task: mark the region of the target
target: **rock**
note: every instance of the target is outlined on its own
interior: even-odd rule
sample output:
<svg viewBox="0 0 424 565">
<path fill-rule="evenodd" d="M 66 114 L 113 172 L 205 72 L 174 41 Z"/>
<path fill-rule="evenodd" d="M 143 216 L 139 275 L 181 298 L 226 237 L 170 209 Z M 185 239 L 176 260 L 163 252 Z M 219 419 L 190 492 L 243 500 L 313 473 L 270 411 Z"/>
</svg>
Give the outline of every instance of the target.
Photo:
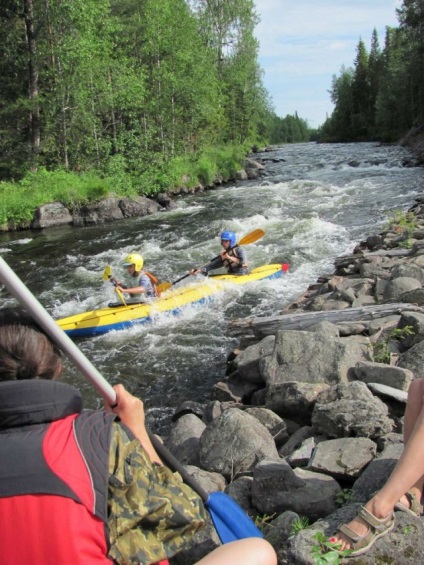
<svg viewBox="0 0 424 565">
<path fill-rule="evenodd" d="M 270 433 L 276 444 L 277 448 L 287 441 L 288 437 L 287 426 L 284 420 L 271 410 L 261 407 L 252 407 L 246 409 L 245 412 L 256 418 Z"/>
<path fill-rule="evenodd" d="M 248 347 L 237 356 L 234 361 L 234 366 L 240 379 L 251 383 L 260 384 L 265 384 L 259 368 L 260 360 L 264 357 L 272 354 L 275 343 L 275 336 L 267 336 L 258 343 Z"/>
<path fill-rule="evenodd" d="M 298 381 L 304 383 L 319 383 L 332 384 L 348 381 L 348 370 L 360 361 L 372 361 L 368 338 L 364 338 L 360 341 L 350 338 L 338 338 L 328 339 L 327 335 L 314 332 L 281 330 L 277 332 L 275 346 L 272 354 L 262 359 L 260 364 L 261 372 L 268 387 L 272 384 L 291 381 Z"/>
<path fill-rule="evenodd" d="M 252 469 L 257 462 L 265 458 L 274 458 L 278 459 L 278 455 L 273 438 L 267 429 L 255 418 L 236 408 L 227 409 L 217 418 L 207 425 L 200 439 L 200 462 L 203 469 L 220 473 L 229 480 L 237 473 Z"/>
<path fill-rule="evenodd" d="M 327 515 L 336 509 L 336 496 L 341 490 L 339 484 L 329 476 L 300 469 L 292 469 L 288 463 L 282 460 L 263 460 L 254 468 L 252 490 L 252 500 L 254 505 L 259 511 L 267 514 L 280 513 L 289 510 L 303 516 L 307 516 L 311 521 Z"/>
<path fill-rule="evenodd" d="M 282 417 L 287 417 L 292 419 L 301 424 L 310 423 L 312 411 L 319 393 L 327 389 L 329 385 L 321 383 L 284 382 L 269 385 L 266 391 L 265 402 L 265 406 Z"/>
<path fill-rule="evenodd" d="M 414 377 L 412 371 L 400 367 L 392 366 L 383 363 L 361 362 L 356 364 L 354 371 L 355 377 L 356 379 L 365 383 L 377 383 L 401 390 L 402 391 L 407 391 L 410 383 Z"/>
<path fill-rule="evenodd" d="M 387 281 L 384 292 L 383 297 L 385 301 L 389 300 L 393 300 L 395 302 L 400 302 L 400 296 L 405 293 L 418 288 L 421 288 L 421 283 L 417 279 L 408 277 L 398 277 L 394 279 Z"/>
<path fill-rule="evenodd" d="M 61 202 L 52 202 L 54 203 L 47 204 L 37 207 L 34 213 L 33 219 L 31 222 L 31 229 L 38 229 L 64 225 L 71 225 L 73 221 L 72 216 L 67 208 Z"/>
<path fill-rule="evenodd" d="M 183 464 L 187 464 L 199 466 L 199 440 L 206 426 L 198 417 L 193 414 L 187 414 L 180 417 L 171 430 L 171 432 L 165 443 L 166 446 L 177 459 Z"/>
<path fill-rule="evenodd" d="M 129 198 L 124 198 L 119 201 L 119 207 L 121 210 L 124 218 L 133 217 L 142 217 L 147 215 L 151 215 L 160 210 L 160 204 L 150 199 L 140 196 Z"/>
<path fill-rule="evenodd" d="M 361 438 L 346 438 L 323 441 L 318 444 L 310 461 L 308 467 L 309 470 L 325 473 L 341 481 L 353 480 L 359 477 L 365 467 L 375 458 L 377 450 L 376 443 L 367 438 L 359 437 Z"/>
<path fill-rule="evenodd" d="M 368 387 L 372 391 L 378 396 L 395 400 L 402 403 L 406 405 L 408 395 L 407 392 L 402 391 L 396 388 L 388 386 L 378 383 L 367 383 Z"/>
<path fill-rule="evenodd" d="M 365 384 L 357 381 L 351 383 L 336 385 L 319 394 L 312 415 L 312 425 L 315 433 L 322 434 L 330 438 L 345 437 L 367 437 L 373 439 L 389 433 L 393 427 L 393 421 L 387 416 L 388 410 L 386 405 L 380 400 L 374 397 Z"/>
</svg>

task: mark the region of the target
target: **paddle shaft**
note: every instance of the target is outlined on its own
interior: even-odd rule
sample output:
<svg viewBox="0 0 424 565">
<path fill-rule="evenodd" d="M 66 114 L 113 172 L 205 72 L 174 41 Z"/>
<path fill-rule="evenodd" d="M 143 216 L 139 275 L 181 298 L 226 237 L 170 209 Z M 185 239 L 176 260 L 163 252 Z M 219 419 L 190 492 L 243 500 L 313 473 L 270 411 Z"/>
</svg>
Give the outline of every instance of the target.
<svg viewBox="0 0 424 565">
<path fill-rule="evenodd" d="M 187 273 L 187 274 L 172 282 L 171 285 L 172 286 L 176 284 L 181 281 L 190 276 L 191 273 Z M 212 259 L 206 264 L 202 267 L 198 268 L 200 269 L 204 268 L 207 265 L 212 262 L 216 260 L 221 256 L 219 255 Z M 232 250 L 239 246 L 239 244 L 237 244 L 225 251 L 227 252 L 227 253 Z"/>
<path fill-rule="evenodd" d="M 106 380 L 69 337 L 58 325 L 4 260 L 0 256 L 0 280 L 8 290 L 28 312 L 39 325 L 60 348 L 80 371 L 93 385 L 107 403 L 112 406 L 116 405 L 116 394 L 114 389 Z M 195 480 L 189 475 L 178 461 L 152 432 L 146 427 L 150 439 L 155 449 L 162 459 L 174 470 L 179 472 L 187 484 L 206 502 L 209 496 Z"/>
</svg>

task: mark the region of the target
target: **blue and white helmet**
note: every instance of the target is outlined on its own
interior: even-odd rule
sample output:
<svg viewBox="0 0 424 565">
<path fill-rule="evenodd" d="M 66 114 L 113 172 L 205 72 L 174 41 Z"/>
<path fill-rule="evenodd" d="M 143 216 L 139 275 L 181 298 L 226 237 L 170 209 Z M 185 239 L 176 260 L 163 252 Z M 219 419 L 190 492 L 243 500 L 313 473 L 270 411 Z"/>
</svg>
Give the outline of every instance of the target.
<svg viewBox="0 0 424 565">
<path fill-rule="evenodd" d="M 229 241 L 230 243 L 230 247 L 234 247 L 236 244 L 236 234 L 232 231 L 226 230 L 221 233 L 221 241 Z"/>
</svg>

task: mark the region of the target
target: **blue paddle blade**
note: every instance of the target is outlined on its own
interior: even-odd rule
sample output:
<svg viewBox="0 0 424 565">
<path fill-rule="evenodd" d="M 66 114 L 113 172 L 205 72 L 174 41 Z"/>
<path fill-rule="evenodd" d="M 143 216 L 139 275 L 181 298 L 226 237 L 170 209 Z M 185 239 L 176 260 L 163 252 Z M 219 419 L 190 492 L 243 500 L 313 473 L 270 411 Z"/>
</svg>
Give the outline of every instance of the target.
<svg viewBox="0 0 424 565">
<path fill-rule="evenodd" d="M 220 539 L 223 544 L 242 539 L 252 537 L 256 537 L 263 538 L 263 534 L 257 527 L 245 512 L 233 499 L 223 492 L 218 491 L 210 494 L 205 504 L 213 522 Z"/>
</svg>

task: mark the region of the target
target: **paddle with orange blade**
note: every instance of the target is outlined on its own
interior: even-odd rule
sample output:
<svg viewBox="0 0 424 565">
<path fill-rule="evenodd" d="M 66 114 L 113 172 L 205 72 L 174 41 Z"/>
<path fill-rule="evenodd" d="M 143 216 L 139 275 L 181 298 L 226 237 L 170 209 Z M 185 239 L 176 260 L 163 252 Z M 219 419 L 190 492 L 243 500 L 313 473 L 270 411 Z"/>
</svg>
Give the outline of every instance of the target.
<svg viewBox="0 0 424 565">
<path fill-rule="evenodd" d="M 253 243 L 260 239 L 265 235 L 265 231 L 261 229 L 256 229 L 245 236 L 235 245 L 226 251 L 229 251 L 239 246 L 246 245 Z M 179 282 L 190 276 L 191 273 L 188 273 L 183 276 L 172 282 L 166 282 L 159 284 L 157 288 L 159 292 L 164 292 Z M 209 262 L 214 261 L 220 257 L 220 255 L 218 255 Z M 200 267 L 200 269 L 204 267 Z"/>
</svg>

